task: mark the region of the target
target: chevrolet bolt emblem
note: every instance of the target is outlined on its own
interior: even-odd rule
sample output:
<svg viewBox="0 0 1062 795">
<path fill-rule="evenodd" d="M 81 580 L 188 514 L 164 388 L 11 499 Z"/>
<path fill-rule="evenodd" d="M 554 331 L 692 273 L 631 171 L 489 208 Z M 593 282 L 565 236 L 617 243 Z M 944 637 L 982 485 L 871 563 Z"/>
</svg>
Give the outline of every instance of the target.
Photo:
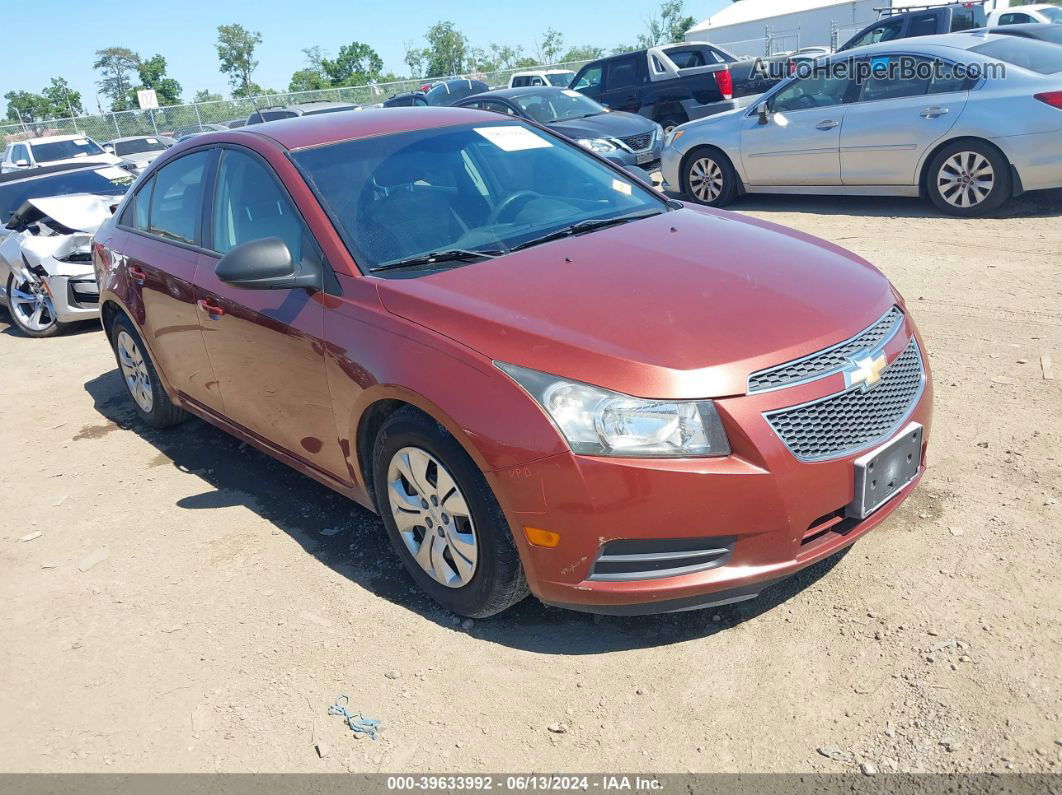
<svg viewBox="0 0 1062 795">
<path fill-rule="evenodd" d="M 844 370 L 845 382 L 847 388 L 862 384 L 865 392 L 880 383 L 882 371 L 887 367 L 887 359 L 883 351 L 876 354 L 868 352 L 850 358 L 851 365 Z"/>
</svg>

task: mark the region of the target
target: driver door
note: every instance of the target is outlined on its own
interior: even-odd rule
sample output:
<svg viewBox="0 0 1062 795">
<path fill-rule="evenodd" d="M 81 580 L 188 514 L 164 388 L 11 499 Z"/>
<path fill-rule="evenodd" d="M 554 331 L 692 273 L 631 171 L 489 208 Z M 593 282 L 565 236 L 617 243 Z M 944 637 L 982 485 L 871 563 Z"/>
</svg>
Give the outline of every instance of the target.
<svg viewBox="0 0 1062 795">
<path fill-rule="evenodd" d="M 813 74 L 790 82 L 767 100 L 769 110 L 766 124 L 761 124 L 759 115 L 754 110 L 746 117 L 741 136 L 741 156 L 748 184 L 762 186 L 840 185 L 840 132 L 848 102 L 856 83 L 848 71 L 837 73 L 818 68 Z"/>
</svg>

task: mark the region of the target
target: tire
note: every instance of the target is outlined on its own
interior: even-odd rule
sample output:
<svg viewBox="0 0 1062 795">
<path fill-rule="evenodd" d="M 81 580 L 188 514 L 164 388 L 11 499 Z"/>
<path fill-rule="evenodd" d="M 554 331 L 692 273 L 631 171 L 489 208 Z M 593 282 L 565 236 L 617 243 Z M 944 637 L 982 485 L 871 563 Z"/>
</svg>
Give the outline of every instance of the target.
<svg viewBox="0 0 1062 795">
<path fill-rule="evenodd" d="M 927 168 L 925 186 L 929 198 L 938 209 L 947 214 L 963 217 L 977 217 L 995 210 L 1011 197 L 1013 184 L 1010 164 L 1000 151 L 989 144 L 973 140 L 953 142 L 940 150 L 930 162 Z"/>
<path fill-rule="evenodd" d="M 699 204 L 716 207 L 723 207 L 733 202 L 738 194 L 739 178 L 728 157 L 719 150 L 711 146 L 695 150 L 684 159 L 681 176 L 684 195 L 692 201 Z"/>
<path fill-rule="evenodd" d="M 675 115 L 669 115 L 657 120 L 663 129 L 664 133 L 669 133 L 676 127 L 687 122 L 689 120 L 685 116 Z"/>
<path fill-rule="evenodd" d="M 110 328 L 110 337 L 119 370 L 133 404 L 134 410 L 142 422 L 152 428 L 167 428 L 185 421 L 189 415 L 182 409 L 172 403 L 162 386 L 153 363 L 139 334 L 125 315 L 118 314 Z"/>
<path fill-rule="evenodd" d="M 8 276 L 7 286 L 7 307 L 13 323 L 20 332 L 28 337 L 41 338 L 57 336 L 70 330 L 76 324 L 58 322 L 52 302 L 40 283 L 33 285 L 27 283 L 16 285 L 14 272 Z M 36 306 L 16 300 L 15 293 L 16 286 L 20 288 L 19 293 L 29 298 L 36 298 Z"/>
<path fill-rule="evenodd" d="M 418 585 L 439 604 L 456 614 L 479 619 L 499 613 L 526 597 L 529 593 L 517 550 L 507 521 L 481 471 L 462 447 L 442 426 L 411 406 L 395 412 L 384 421 L 376 437 L 371 460 L 376 504 L 390 540 L 406 569 Z"/>
</svg>

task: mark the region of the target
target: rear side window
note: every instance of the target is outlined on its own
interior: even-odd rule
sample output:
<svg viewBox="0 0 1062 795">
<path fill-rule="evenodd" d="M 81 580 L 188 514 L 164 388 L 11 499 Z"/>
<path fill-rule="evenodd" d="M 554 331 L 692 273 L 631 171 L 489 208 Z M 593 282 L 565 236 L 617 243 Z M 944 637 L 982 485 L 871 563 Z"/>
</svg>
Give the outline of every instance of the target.
<svg viewBox="0 0 1062 795">
<path fill-rule="evenodd" d="M 1051 74 L 1062 72 L 1062 49 L 1058 45 L 1012 36 L 1005 36 L 970 49 L 970 51 L 1041 74 Z"/>
<path fill-rule="evenodd" d="M 908 37 L 917 37 L 933 35 L 938 32 L 937 14 L 932 13 L 914 15 L 911 20 L 908 31 Z"/>
<path fill-rule="evenodd" d="M 608 90 L 620 89 L 638 84 L 637 60 L 632 58 L 615 61 L 609 64 L 606 82 Z"/>
<path fill-rule="evenodd" d="M 149 210 L 148 229 L 152 234 L 188 244 L 197 244 L 199 240 L 199 222 L 201 215 L 206 167 L 211 156 L 210 151 L 200 151 L 182 157 L 164 166 L 155 175 Z"/>
<path fill-rule="evenodd" d="M 303 235 L 302 224 L 293 206 L 268 167 L 252 156 L 236 150 L 224 150 L 218 174 L 213 215 L 213 248 L 222 254 L 241 244 L 267 237 L 278 237 L 285 242 L 295 262 L 300 261 Z"/>
<path fill-rule="evenodd" d="M 905 64 L 909 69 L 901 69 L 899 59 L 892 57 L 876 57 L 870 60 L 875 69 L 882 69 L 882 76 L 869 79 L 863 85 L 861 101 L 865 102 L 896 99 L 927 94 L 931 79 L 932 71 L 931 66 L 926 59 L 920 58 L 916 59 L 918 68 L 911 68 L 914 64 Z"/>
</svg>

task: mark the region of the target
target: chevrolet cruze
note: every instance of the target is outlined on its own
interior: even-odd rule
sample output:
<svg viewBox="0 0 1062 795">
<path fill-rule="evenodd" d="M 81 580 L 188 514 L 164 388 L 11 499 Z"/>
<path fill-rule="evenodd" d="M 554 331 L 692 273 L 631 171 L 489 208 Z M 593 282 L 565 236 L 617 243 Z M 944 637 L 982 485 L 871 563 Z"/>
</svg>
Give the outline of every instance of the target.
<svg viewBox="0 0 1062 795">
<path fill-rule="evenodd" d="M 931 417 L 931 392 L 923 345 L 903 300 L 875 267 L 837 246 L 769 223 L 672 201 L 601 157 L 533 123 L 468 109 L 408 108 L 301 118 L 195 137 L 166 151 L 148 168 L 93 243 L 103 321 L 135 411 L 148 426 L 169 426 L 195 414 L 379 513 L 398 556 L 414 580 L 444 607 L 477 618 L 500 612 L 531 592 L 548 604 L 619 615 L 675 611 L 739 601 L 854 542 L 898 507 L 922 477 Z"/>
</svg>

